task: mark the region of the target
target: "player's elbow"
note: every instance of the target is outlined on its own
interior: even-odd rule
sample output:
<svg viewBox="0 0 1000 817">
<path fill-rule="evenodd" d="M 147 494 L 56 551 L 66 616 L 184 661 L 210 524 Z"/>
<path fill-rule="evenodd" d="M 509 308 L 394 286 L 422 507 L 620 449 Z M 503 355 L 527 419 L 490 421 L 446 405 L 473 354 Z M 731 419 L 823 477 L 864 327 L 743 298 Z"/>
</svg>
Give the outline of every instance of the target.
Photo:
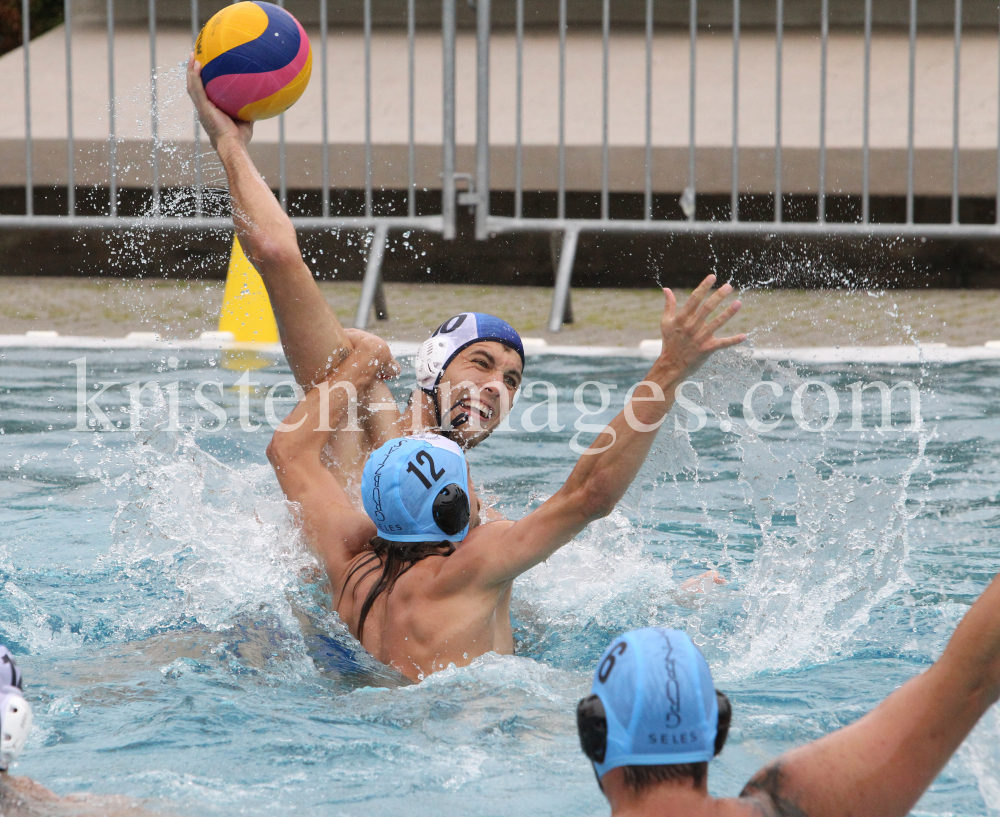
<svg viewBox="0 0 1000 817">
<path fill-rule="evenodd" d="M 589 485 L 580 492 L 581 496 L 577 500 L 581 509 L 585 514 L 589 523 L 609 516 L 615 508 L 616 500 L 611 493 L 599 484 Z"/>
<path fill-rule="evenodd" d="M 266 451 L 266 455 L 271 465 L 276 469 L 284 469 L 295 457 L 297 447 L 294 442 L 290 434 L 284 432 L 279 429 L 275 433 L 267 447 Z"/>
<path fill-rule="evenodd" d="M 276 467 L 280 462 L 282 460 L 283 454 L 282 448 L 275 437 L 273 436 L 266 449 L 266 456 L 271 465 Z"/>
<path fill-rule="evenodd" d="M 247 239 L 249 246 L 244 248 L 248 257 L 259 271 L 286 269 L 302 262 L 301 254 L 293 228 L 289 225 L 287 230 L 280 230 L 265 232 L 260 230 Z"/>
</svg>

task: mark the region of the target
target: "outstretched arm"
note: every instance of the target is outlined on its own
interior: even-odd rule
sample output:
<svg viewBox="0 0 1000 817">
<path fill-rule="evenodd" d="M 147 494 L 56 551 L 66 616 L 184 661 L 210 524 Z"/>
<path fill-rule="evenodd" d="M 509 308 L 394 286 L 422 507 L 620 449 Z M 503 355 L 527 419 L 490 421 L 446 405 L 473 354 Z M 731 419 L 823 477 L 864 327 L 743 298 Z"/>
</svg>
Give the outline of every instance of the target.
<svg viewBox="0 0 1000 817">
<path fill-rule="evenodd" d="M 708 276 L 692 294 L 682 308 L 678 309 L 672 291 L 664 289 L 666 302 L 661 324 L 663 347 L 660 356 L 625 408 L 601 433 L 575 467 L 564 486 L 538 509 L 510 526 L 502 548 L 482 549 L 477 573 L 486 584 L 494 584 L 509 580 L 542 561 L 584 529 L 588 523 L 609 514 L 633 481 L 648 454 L 660 425 L 674 402 L 675 389 L 701 366 L 713 352 L 745 341 L 745 334 L 718 339 L 713 336 L 740 309 L 740 301 L 735 301 L 715 318 L 710 317 L 732 290 L 728 284 L 712 292 L 715 276 Z"/>
<path fill-rule="evenodd" d="M 741 796 L 754 800 L 765 815 L 784 816 L 832 817 L 849 814 L 871 817 L 904 817 L 911 809 L 988 708 L 1000 698 L 1000 580 L 998 576 L 975 603 L 955 631 L 942 657 L 928 670 L 905 684 L 875 709 L 851 725 L 780 757 L 775 763 L 760 771 L 746 786 Z"/>
<path fill-rule="evenodd" d="M 377 531 L 367 515 L 356 510 L 342 487 L 322 462 L 321 454 L 332 433 L 329 429 L 337 429 L 357 401 L 357 393 L 374 381 L 394 377 L 398 374 L 398 365 L 391 355 L 385 342 L 371 335 L 355 332 L 355 347 L 344 360 L 336 382 L 324 381 L 309 391 L 277 430 L 266 452 L 286 498 L 300 506 L 301 520 L 307 541 L 323 560 L 335 593 L 342 587 L 345 568 Z"/>
<path fill-rule="evenodd" d="M 246 255 L 261 275 L 274 310 L 284 351 L 297 383 L 307 389 L 325 379 L 336 369 L 353 347 L 349 337 L 320 291 L 301 255 L 293 225 L 252 162 L 248 150 L 253 123 L 232 120 L 208 99 L 201 78 L 201 67 L 191 55 L 187 71 L 187 87 L 202 124 L 226 171 L 237 236 Z"/>
</svg>

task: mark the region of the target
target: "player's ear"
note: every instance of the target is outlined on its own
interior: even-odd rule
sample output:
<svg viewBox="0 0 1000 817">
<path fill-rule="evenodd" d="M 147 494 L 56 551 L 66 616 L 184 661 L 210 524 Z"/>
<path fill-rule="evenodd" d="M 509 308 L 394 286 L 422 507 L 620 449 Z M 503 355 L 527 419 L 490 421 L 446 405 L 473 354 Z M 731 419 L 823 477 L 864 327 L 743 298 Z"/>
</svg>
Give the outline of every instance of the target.
<svg viewBox="0 0 1000 817">
<path fill-rule="evenodd" d="M 714 756 L 719 755 L 723 748 L 727 738 L 730 727 L 732 714 L 732 710 L 730 702 L 727 696 L 720 691 L 716 690 L 717 701 L 718 705 L 718 714 L 717 731 L 714 749 Z"/>
</svg>

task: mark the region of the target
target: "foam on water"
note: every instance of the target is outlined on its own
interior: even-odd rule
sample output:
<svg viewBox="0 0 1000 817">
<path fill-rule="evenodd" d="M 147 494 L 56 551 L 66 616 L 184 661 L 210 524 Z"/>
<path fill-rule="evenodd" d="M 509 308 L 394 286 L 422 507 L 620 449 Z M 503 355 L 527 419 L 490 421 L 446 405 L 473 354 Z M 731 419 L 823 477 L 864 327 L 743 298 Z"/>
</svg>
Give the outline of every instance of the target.
<svg viewBox="0 0 1000 817">
<path fill-rule="evenodd" d="M 200 449 L 193 434 L 170 431 L 168 411 L 162 393 L 157 392 L 157 404 L 140 412 L 141 429 L 136 434 L 136 444 L 127 451 L 128 470 L 110 482 L 117 490 L 117 508 L 111 528 L 113 545 L 108 558 L 116 562 L 133 585 L 149 584 L 154 577 L 172 582 L 179 593 L 172 599 L 164 599 L 164 609 L 150 611 L 150 616 L 170 621 L 188 618 L 213 631 L 230 625 L 234 616 L 265 609 L 278 615 L 287 626 L 294 621 L 285 595 L 299 584 L 301 573 L 319 569 L 315 559 L 306 552 L 279 493 L 270 467 L 260 463 L 239 470 L 226 465 Z M 143 629 L 156 629 L 152 618 Z"/>
</svg>

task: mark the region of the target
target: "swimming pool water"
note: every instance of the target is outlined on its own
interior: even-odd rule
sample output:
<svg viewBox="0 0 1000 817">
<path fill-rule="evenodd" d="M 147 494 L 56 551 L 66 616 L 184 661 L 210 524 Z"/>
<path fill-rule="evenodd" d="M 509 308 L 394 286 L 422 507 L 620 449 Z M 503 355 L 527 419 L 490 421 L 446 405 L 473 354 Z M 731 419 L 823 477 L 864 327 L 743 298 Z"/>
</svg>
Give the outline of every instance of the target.
<svg viewBox="0 0 1000 817">
<path fill-rule="evenodd" d="M 126 794 L 183 814 L 334 814 L 599 815 L 608 811 L 577 744 L 573 713 L 598 656 L 612 635 L 631 627 L 659 624 L 685 628 L 697 639 L 734 706 L 734 731 L 709 776 L 713 794 L 736 794 L 754 770 L 783 750 L 852 721 L 936 657 L 958 620 L 997 570 L 1000 527 L 1000 368 L 994 364 L 767 369 L 734 353 L 719 358 L 702 373 L 707 426 L 687 434 L 669 417 L 642 475 L 617 511 L 515 584 L 517 657 L 488 656 L 412 687 L 360 651 L 331 613 L 315 560 L 302 548 L 263 453 L 271 432 L 239 428 L 237 378 L 207 352 L 86 351 L 87 386 L 109 381 L 175 383 L 180 430 L 169 431 L 170 402 L 146 392 L 138 431 L 129 430 L 128 397 L 117 384 L 98 396 L 116 431 L 76 431 L 79 350 L 7 350 L 0 363 L 0 637 L 19 658 L 36 715 L 36 731 L 15 769 L 55 790 Z M 562 430 L 524 431 L 523 413 L 545 397 L 542 388 L 517 402 L 509 425 L 469 456 L 477 481 L 511 516 L 520 516 L 561 485 L 575 461 L 573 391 L 587 379 L 617 386 L 601 419 L 609 419 L 649 366 L 638 360 L 542 357 L 529 360 L 528 379 L 553 383 Z M 1000 718 L 993 709 L 913 812 L 977 815 L 1000 812 Z M 851 429 L 851 382 L 912 380 L 921 392 L 923 425 L 910 430 L 907 405 L 896 392 L 892 428 L 877 430 L 877 394 L 866 391 L 863 430 Z M 789 393 L 804 379 L 822 380 L 840 396 L 841 418 L 822 434 L 805 431 L 793 421 Z M 767 415 L 760 390 L 755 405 L 760 417 L 785 419 L 775 431 L 754 434 L 740 406 L 747 388 L 763 375 L 785 387 Z M 194 416 L 210 426 L 218 422 L 194 400 L 195 384 L 220 380 L 228 389 L 205 392 L 229 413 L 222 432 L 190 432 Z M 680 581 L 715 566 L 729 583 L 700 598 L 677 591 Z M 283 363 L 252 375 L 265 388 L 290 376 Z M 247 396 L 253 425 L 266 418 L 263 389 Z M 823 423 L 823 402 L 812 415 L 804 408 L 813 428 Z"/>
</svg>

